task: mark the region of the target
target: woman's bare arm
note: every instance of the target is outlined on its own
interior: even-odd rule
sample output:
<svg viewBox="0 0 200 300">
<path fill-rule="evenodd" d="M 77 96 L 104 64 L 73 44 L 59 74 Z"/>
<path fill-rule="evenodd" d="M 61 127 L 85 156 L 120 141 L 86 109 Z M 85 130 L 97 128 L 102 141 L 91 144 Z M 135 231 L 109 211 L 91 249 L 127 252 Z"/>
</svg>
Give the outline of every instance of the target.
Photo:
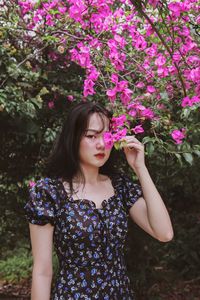
<svg viewBox="0 0 200 300">
<path fill-rule="evenodd" d="M 142 168 L 137 174 L 141 184 L 144 197 L 139 199 L 130 209 L 129 213 L 131 217 L 138 225 L 155 238 L 160 241 L 165 242 L 170 241 L 173 237 L 173 230 L 170 218 L 167 210 L 163 201 L 152 180 L 146 167 Z"/>
<path fill-rule="evenodd" d="M 53 231 L 54 227 L 49 224 L 43 226 L 30 224 L 30 232 L 32 248 L 33 260 L 32 284 L 31 293 L 31 300 L 50 300 L 51 284 L 53 271 L 52 270 L 52 259 Z"/>
<path fill-rule="evenodd" d="M 173 238 L 173 230 L 170 218 L 168 212 L 162 199 L 158 191 L 153 182 L 151 177 L 145 164 L 144 153 L 144 145 L 137 140 L 134 136 L 126 136 L 125 140 L 126 144 L 124 147 L 124 152 L 126 156 L 127 161 L 130 166 L 136 174 L 139 180 L 141 185 L 144 198 L 141 197 L 131 208 L 129 212 L 132 219 L 142 228 L 151 235 L 157 239 L 164 242 L 169 241 Z"/>
</svg>

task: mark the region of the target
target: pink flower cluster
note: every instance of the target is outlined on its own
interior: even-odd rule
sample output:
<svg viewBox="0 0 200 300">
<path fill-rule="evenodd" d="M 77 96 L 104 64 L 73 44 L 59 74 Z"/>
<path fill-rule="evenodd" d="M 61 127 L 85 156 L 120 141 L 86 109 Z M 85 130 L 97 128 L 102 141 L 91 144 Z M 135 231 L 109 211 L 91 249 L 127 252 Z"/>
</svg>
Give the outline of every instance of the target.
<svg viewBox="0 0 200 300">
<path fill-rule="evenodd" d="M 118 93 L 120 93 L 120 97 L 121 101 L 125 106 L 130 102 L 132 93 L 134 93 L 128 87 L 128 81 L 125 80 L 119 81 L 119 78 L 117 74 L 112 74 L 111 78 L 111 82 L 115 84 L 115 87 L 106 91 L 108 92 L 106 93 L 110 100 L 110 101 L 114 102 L 116 100 L 117 94 Z"/>
<path fill-rule="evenodd" d="M 189 96 L 185 97 L 184 97 L 181 104 L 183 108 L 184 107 L 190 106 L 188 107 L 190 107 L 196 104 L 196 103 L 200 103 L 200 97 L 194 96 L 190 98 Z"/>
<path fill-rule="evenodd" d="M 130 1 L 122 0 L 118 2 L 111 0 L 93 0 L 89 2 L 85 0 L 56 0 L 50 1 L 42 0 L 39 5 L 33 0 L 20 0 L 19 3 L 23 17 L 28 29 L 36 30 L 42 36 L 44 32 L 50 36 L 60 37 L 60 44 L 65 46 L 69 53 L 68 57 L 84 69 L 86 75 L 83 88 L 83 94 L 85 98 L 95 94 L 96 84 L 108 98 L 112 105 L 125 107 L 128 116 L 135 120 L 135 127 L 131 129 L 133 133 L 138 134 L 144 131 L 141 121 L 150 120 L 155 120 L 154 107 L 162 107 L 162 102 L 169 98 L 171 111 L 164 109 L 159 111 L 163 113 L 174 113 L 173 101 L 179 93 L 183 99 L 179 109 L 199 103 L 200 95 L 200 50 L 195 39 L 195 33 L 190 24 L 200 24 L 198 12 L 200 8 L 199 0 L 171 0 L 165 3 L 164 18 L 160 15 L 159 8 L 163 5 L 161 0 L 149 0 L 147 4 L 143 9 L 148 18 L 142 18 L 137 9 Z M 115 141 L 126 132 L 119 124 L 118 126 L 122 131 L 114 137 Z M 53 53 L 49 54 L 55 62 L 59 55 Z M 49 107 L 54 108 L 50 100 Z"/>
<path fill-rule="evenodd" d="M 185 134 L 186 130 L 187 129 L 183 128 L 180 130 L 176 129 L 171 132 L 171 135 L 176 144 L 180 144 L 184 141 L 183 140 L 186 136 Z"/>
<path fill-rule="evenodd" d="M 150 119 L 150 120 L 154 118 L 155 116 L 155 115 L 151 108 L 148 108 L 141 104 L 141 102 L 137 101 L 133 101 L 132 103 L 128 105 L 128 114 L 133 117 L 135 118 Z"/>
<path fill-rule="evenodd" d="M 126 126 L 128 124 L 126 115 L 122 114 L 121 116 L 117 117 L 113 117 L 111 121 L 111 130 L 110 132 L 106 132 L 104 133 L 104 137 L 106 148 L 112 148 L 113 144 L 120 141 L 121 139 L 127 135 L 127 128 L 123 127 Z"/>
</svg>

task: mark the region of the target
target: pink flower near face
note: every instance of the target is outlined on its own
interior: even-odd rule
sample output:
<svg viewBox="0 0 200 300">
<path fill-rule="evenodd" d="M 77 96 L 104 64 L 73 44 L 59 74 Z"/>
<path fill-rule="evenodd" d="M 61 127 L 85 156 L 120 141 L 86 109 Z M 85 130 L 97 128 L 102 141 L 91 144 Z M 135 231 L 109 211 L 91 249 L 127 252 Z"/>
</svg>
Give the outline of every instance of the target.
<svg viewBox="0 0 200 300">
<path fill-rule="evenodd" d="M 119 126 L 119 127 L 124 125 L 124 124 L 126 121 L 127 120 L 126 115 L 121 115 L 118 117 L 113 117 L 112 120 L 112 126 L 115 128 Z"/>
<path fill-rule="evenodd" d="M 177 144 L 181 144 L 183 139 L 185 138 L 185 129 L 183 128 L 180 130 L 173 130 L 171 134 L 171 135 L 173 139 L 176 143 Z"/>
<path fill-rule="evenodd" d="M 114 141 L 113 143 L 113 137 L 111 132 L 105 132 L 103 135 L 104 140 L 105 144 L 105 148 L 107 149 L 111 149 L 113 145 Z"/>
<path fill-rule="evenodd" d="M 114 134 L 113 135 L 113 141 L 115 142 L 119 141 L 124 137 L 125 137 L 127 133 L 127 129 L 125 128 L 121 130 L 119 130 Z"/>
<path fill-rule="evenodd" d="M 139 125 L 135 126 L 132 130 L 135 134 L 143 133 L 144 131 L 143 127 L 141 126 L 143 125 Z"/>
</svg>

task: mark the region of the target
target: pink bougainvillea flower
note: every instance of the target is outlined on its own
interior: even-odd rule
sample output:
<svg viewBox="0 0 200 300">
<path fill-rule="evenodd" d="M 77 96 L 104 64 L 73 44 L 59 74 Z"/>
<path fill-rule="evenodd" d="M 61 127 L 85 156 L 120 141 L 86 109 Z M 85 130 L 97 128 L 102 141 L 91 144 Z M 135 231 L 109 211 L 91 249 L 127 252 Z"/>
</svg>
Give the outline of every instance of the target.
<svg viewBox="0 0 200 300">
<path fill-rule="evenodd" d="M 193 103 L 192 102 L 190 98 L 189 97 L 188 95 L 186 98 L 185 96 L 182 100 L 181 106 L 184 107 L 188 106 L 192 106 Z"/>
<path fill-rule="evenodd" d="M 160 0 L 150 0 L 147 2 L 155 8 L 158 4 Z"/>
<path fill-rule="evenodd" d="M 95 67 L 91 67 L 89 70 L 88 80 L 89 79 L 90 79 L 94 81 L 96 81 L 98 78 L 100 74 Z"/>
<path fill-rule="evenodd" d="M 65 14 L 67 9 L 66 7 L 58 7 L 58 11 L 62 14 Z"/>
<path fill-rule="evenodd" d="M 175 52 L 174 53 L 172 57 L 174 62 L 179 62 L 181 59 L 181 54 L 177 51 Z"/>
<path fill-rule="evenodd" d="M 68 95 L 67 97 L 67 101 L 68 99 L 71 103 L 74 99 L 74 96 L 72 95 Z"/>
<path fill-rule="evenodd" d="M 33 181 L 29 181 L 29 186 L 30 188 L 34 187 L 36 183 Z"/>
<path fill-rule="evenodd" d="M 143 133 L 144 131 L 143 127 L 141 126 L 143 125 L 138 125 L 136 126 L 132 129 L 131 130 L 136 134 Z"/>
<path fill-rule="evenodd" d="M 163 66 L 166 62 L 166 58 L 162 55 L 161 54 L 156 58 L 155 63 L 155 65 L 158 66 Z"/>
<path fill-rule="evenodd" d="M 114 35 L 114 39 L 120 46 L 120 47 L 124 48 L 124 47 L 126 44 L 125 38 L 117 34 Z"/>
<path fill-rule="evenodd" d="M 91 79 L 85 79 L 84 82 L 84 89 L 83 93 L 84 97 L 88 97 L 86 96 L 91 95 L 95 94 L 94 88 L 93 88 L 95 84 Z"/>
<path fill-rule="evenodd" d="M 137 40 L 133 42 L 133 46 L 138 50 L 143 50 L 147 47 L 147 43 L 144 38 L 144 37 L 140 35 L 141 36 L 139 36 L 135 39 Z"/>
<path fill-rule="evenodd" d="M 137 88 L 144 88 L 145 86 L 146 85 L 142 82 L 138 82 L 136 85 Z"/>
<path fill-rule="evenodd" d="M 137 115 L 137 111 L 133 109 L 131 110 L 130 110 L 128 114 L 133 117 L 135 117 Z"/>
<path fill-rule="evenodd" d="M 117 130 L 117 132 L 113 134 L 113 141 L 115 142 L 119 141 L 124 137 L 127 135 L 127 128 L 123 128 L 125 129 Z"/>
<path fill-rule="evenodd" d="M 117 84 L 119 79 L 118 80 L 118 75 L 116 74 L 112 74 L 111 77 L 111 82 L 115 83 L 116 84 Z"/>
<path fill-rule="evenodd" d="M 145 108 L 145 109 L 140 111 L 140 114 L 141 116 L 146 118 L 147 119 L 152 119 L 154 116 L 154 112 L 149 108 Z"/>
<path fill-rule="evenodd" d="M 106 149 L 110 149 L 112 148 L 114 143 L 113 138 L 113 136 L 111 132 L 104 132 L 103 134 L 103 138 L 105 143 L 105 147 Z"/>
<path fill-rule="evenodd" d="M 178 130 L 176 129 L 171 132 L 171 135 L 176 144 L 180 144 L 184 141 L 181 141 L 186 137 L 185 132 L 186 131 L 185 128 L 180 129 L 182 130 Z"/>
<path fill-rule="evenodd" d="M 129 90 L 131 89 L 125 88 L 122 92 L 120 96 L 120 98 L 123 104 L 124 105 L 126 106 L 130 101 L 131 100 L 131 96 L 133 92 L 134 91 Z"/>
<path fill-rule="evenodd" d="M 52 109 L 56 106 L 54 106 L 54 101 L 49 101 L 48 103 L 48 107 L 51 109 Z"/>
<path fill-rule="evenodd" d="M 171 2 L 168 6 L 169 10 L 171 11 L 173 16 L 178 17 L 179 17 L 182 11 L 181 8 L 181 4 L 178 2 Z"/>
<path fill-rule="evenodd" d="M 117 91 L 116 86 L 115 88 L 107 90 L 107 92 L 106 93 L 108 97 L 111 102 L 114 102 L 116 98 Z"/>
<path fill-rule="evenodd" d="M 191 98 L 188 96 L 187 96 L 183 98 L 182 101 L 181 106 L 184 107 L 188 106 L 190 107 L 194 105 L 195 104 L 200 102 L 200 98 L 198 96 L 194 96 Z"/>
<path fill-rule="evenodd" d="M 118 129 L 116 128 L 124 125 L 124 124 L 127 120 L 126 115 L 123 114 L 118 117 L 113 117 L 111 121 L 112 121 L 112 127 L 114 130 Z"/>
<path fill-rule="evenodd" d="M 117 86 L 117 91 L 119 92 L 123 92 L 128 86 L 128 82 L 124 80 L 119 82 L 118 81 L 116 88 Z"/>
<path fill-rule="evenodd" d="M 147 92 L 151 93 L 155 93 L 156 92 L 156 88 L 154 86 L 150 85 L 148 85 L 146 91 L 147 89 Z"/>
</svg>

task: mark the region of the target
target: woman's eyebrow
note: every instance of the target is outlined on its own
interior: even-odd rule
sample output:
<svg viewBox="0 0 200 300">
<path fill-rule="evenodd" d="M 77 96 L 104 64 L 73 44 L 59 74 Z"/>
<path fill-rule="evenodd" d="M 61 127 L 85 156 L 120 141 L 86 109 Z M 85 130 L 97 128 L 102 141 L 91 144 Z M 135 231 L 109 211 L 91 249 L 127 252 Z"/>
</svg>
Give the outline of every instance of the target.
<svg viewBox="0 0 200 300">
<path fill-rule="evenodd" d="M 95 133 L 101 133 L 102 131 L 102 130 L 88 129 L 84 132 L 88 133 L 86 132 L 91 131 Z"/>
</svg>

